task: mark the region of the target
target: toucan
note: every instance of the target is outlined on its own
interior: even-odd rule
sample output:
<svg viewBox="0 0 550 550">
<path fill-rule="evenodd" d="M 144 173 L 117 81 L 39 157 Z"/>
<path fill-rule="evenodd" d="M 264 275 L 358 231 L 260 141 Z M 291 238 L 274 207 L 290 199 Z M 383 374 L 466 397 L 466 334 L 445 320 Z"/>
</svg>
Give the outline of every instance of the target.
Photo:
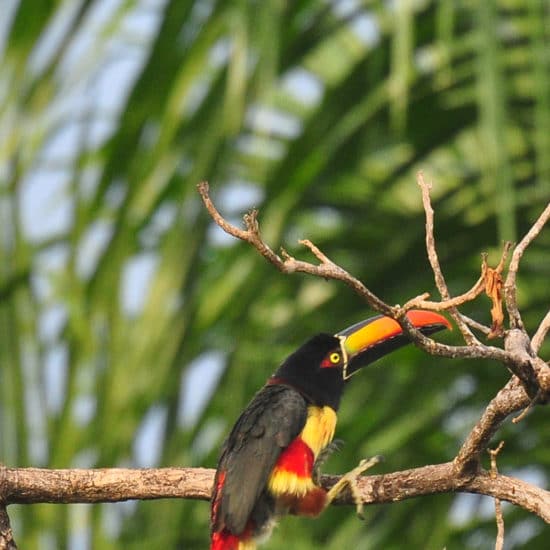
<svg viewBox="0 0 550 550">
<path fill-rule="evenodd" d="M 258 542 L 268 537 L 277 519 L 285 513 L 316 517 L 336 495 L 332 489 L 328 491 L 319 485 L 317 462 L 330 446 L 334 436 L 339 405 L 347 380 L 360 369 L 409 342 L 398 323 L 390 317 L 379 315 L 359 322 L 334 335 L 323 333 L 314 336 L 286 359 L 256 394 L 237 420 L 222 448 L 216 471 L 211 501 L 211 550 L 253 550 Z M 421 310 L 412 310 L 407 313 L 408 320 L 426 336 L 450 327 L 449 321 L 437 313 Z"/>
</svg>

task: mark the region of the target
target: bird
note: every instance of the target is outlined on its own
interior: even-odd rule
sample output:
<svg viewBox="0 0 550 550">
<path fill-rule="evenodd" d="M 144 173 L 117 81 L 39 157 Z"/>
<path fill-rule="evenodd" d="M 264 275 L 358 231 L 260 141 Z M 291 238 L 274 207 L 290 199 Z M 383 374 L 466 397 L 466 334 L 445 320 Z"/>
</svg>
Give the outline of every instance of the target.
<svg viewBox="0 0 550 550">
<path fill-rule="evenodd" d="M 335 334 L 322 333 L 312 337 L 282 362 L 240 415 L 222 446 L 213 485 L 210 513 L 210 550 L 254 550 L 258 543 L 267 539 L 278 519 L 286 513 L 314 517 L 319 515 L 341 491 L 343 483 L 348 483 L 378 460 L 363 461 L 337 484 L 328 491 L 318 483 L 319 463 L 333 443 L 340 401 L 347 381 L 363 367 L 410 342 L 398 322 L 388 316 L 378 315 L 359 322 Z M 426 336 L 452 326 L 446 318 L 432 311 L 412 310 L 406 314 L 411 324 Z"/>
</svg>

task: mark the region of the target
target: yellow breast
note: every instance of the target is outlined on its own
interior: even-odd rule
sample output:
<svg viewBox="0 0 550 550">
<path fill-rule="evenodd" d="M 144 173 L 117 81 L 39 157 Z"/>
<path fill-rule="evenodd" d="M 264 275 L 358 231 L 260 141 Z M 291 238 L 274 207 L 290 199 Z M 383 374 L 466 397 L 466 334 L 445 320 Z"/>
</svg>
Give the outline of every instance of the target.
<svg viewBox="0 0 550 550">
<path fill-rule="evenodd" d="M 315 488 L 311 475 L 314 463 L 319 454 L 333 439 L 336 423 L 336 412 L 328 406 L 323 407 L 309 406 L 306 423 L 301 433 L 280 456 L 268 481 L 268 487 L 271 493 L 276 496 L 287 495 L 303 496 Z"/>
<path fill-rule="evenodd" d="M 320 451 L 328 445 L 333 440 L 337 418 L 335 411 L 330 407 L 326 406 L 322 407 L 308 406 L 308 418 L 300 436 L 304 442 L 308 445 L 313 452 L 315 459 L 319 455 Z"/>
</svg>

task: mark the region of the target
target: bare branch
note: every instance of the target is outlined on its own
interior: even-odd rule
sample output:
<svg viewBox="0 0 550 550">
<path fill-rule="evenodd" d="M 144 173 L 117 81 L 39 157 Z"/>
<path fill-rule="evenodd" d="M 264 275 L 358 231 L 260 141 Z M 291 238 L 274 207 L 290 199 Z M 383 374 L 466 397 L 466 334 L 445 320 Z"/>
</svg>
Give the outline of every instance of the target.
<svg viewBox="0 0 550 550">
<path fill-rule="evenodd" d="M 482 294 L 485 288 L 485 277 L 483 272 L 481 276 L 470 290 L 458 296 L 446 299 L 439 302 L 431 301 L 426 299 L 430 295 L 426 293 L 412 299 L 405 303 L 403 307 L 407 311 L 414 308 L 422 308 L 434 311 L 444 311 L 449 310 L 450 314 L 458 306 L 473 300 L 477 297 Z M 480 344 L 474 337 L 474 341 L 470 342 L 472 344 Z"/>
<path fill-rule="evenodd" d="M 175 468 L 141 469 L 110 468 L 102 469 L 64 469 L 12 468 L 0 467 L 0 501 L 11 504 L 54 503 L 84 503 L 117 502 L 128 500 L 149 500 L 169 498 L 209 499 L 213 480 L 213 471 L 205 468 Z"/>
<path fill-rule="evenodd" d="M 417 173 L 417 183 L 421 189 L 423 205 L 426 217 L 426 247 L 430 264 L 434 273 L 436 286 L 444 300 L 448 300 L 450 296 L 447 285 L 440 266 L 438 256 L 435 248 L 434 227 L 434 212 L 431 204 L 430 191 L 432 187 L 431 183 L 425 182 L 422 171 Z"/>
<path fill-rule="evenodd" d="M 197 187 L 203 201 L 209 213 L 217 225 L 227 233 L 239 239 L 249 243 L 257 249 L 264 258 L 281 270 L 284 271 L 283 261 L 267 244 L 262 241 L 257 220 L 258 211 L 254 210 L 247 214 L 244 219 L 247 230 L 240 229 L 226 221 L 216 208 L 210 198 L 209 193 L 209 186 L 207 182 L 201 182 Z"/>
<path fill-rule="evenodd" d="M 0 503 L 0 550 L 17 550 L 17 546 L 14 540 L 10 522 L 6 507 L 4 503 Z"/>
<path fill-rule="evenodd" d="M 431 267 L 434 274 L 435 282 L 439 292 L 444 301 L 449 301 L 451 297 L 441 268 L 435 246 L 434 229 L 434 212 L 431 204 L 430 191 L 432 187 L 430 183 L 425 182 L 422 171 L 417 173 L 417 181 L 422 193 L 422 198 L 426 219 L 426 248 Z M 449 312 L 456 323 L 464 338 L 467 344 L 474 344 L 479 343 L 467 325 L 460 316 L 456 306 L 460 305 L 465 302 L 458 302 L 451 306 Z M 470 299 L 474 299 L 478 295 L 474 293 Z M 471 289 L 474 290 L 480 281 Z M 422 308 L 428 306 L 418 306 Z"/>
<path fill-rule="evenodd" d="M 209 500 L 215 473 L 214 469 L 194 468 L 126 469 L 56 470 L 33 468 L 10 468 L 0 467 L 0 496 L 7 504 L 50 503 L 85 503 L 114 502 L 136 499 L 145 500 L 171 498 L 184 498 Z M 500 475 L 492 478 L 488 472 L 480 470 L 473 476 L 458 476 L 453 461 L 387 474 L 363 476 L 358 481 L 359 493 L 364 504 L 376 504 L 400 501 L 418 496 L 454 492 L 471 492 L 496 497 L 510 502 L 536 514 L 550 524 L 550 492 L 544 490 L 518 479 Z M 341 476 L 326 476 L 321 476 L 321 484 L 328 490 L 339 480 Z M 350 495 L 343 494 L 335 500 L 336 504 L 355 505 Z"/>
<path fill-rule="evenodd" d="M 374 310 L 387 315 L 394 316 L 394 309 L 382 300 L 371 291 L 360 281 L 329 259 L 309 240 L 299 241 L 309 248 L 321 263 L 316 265 L 293 258 L 285 250 L 281 252 L 283 258 L 279 257 L 261 238 L 257 217 L 257 211 L 253 211 L 243 217 L 247 230 L 242 230 L 232 225 L 223 218 L 212 202 L 209 195 L 209 187 L 207 182 L 203 182 L 198 185 L 198 189 L 206 208 L 217 225 L 229 234 L 252 245 L 265 258 L 281 272 L 286 273 L 302 272 L 322 278 L 342 281 L 350 287 L 359 295 L 363 297 Z"/>
<path fill-rule="evenodd" d="M 491 328 L 478 322 L 463 314 L 461 314 L 461 316 L 465 323 L 469 326 L 481 332 L 486 335 L 490 335 Z"/>
<path fill-rule="evenodd" d="M 549 310 L 540 324 L 538 328 L 531 341 L 531 345 L 535 353 L 538 353 L 550 328 L 550 310 Z"/>
<path fill-rule="evenodd" d="M 364 298 L 373 309 L 397 320 L 401 323 L 406 332 L 419 347 L 433 354 L 451 358 L 479 357 L 504 361 L 508 358 L 502 349 L 486 346 L 449 346 L 437 343 L 430 338 L 424 336 L 409 323 L 405 316 L 406 310 L 410 308 L 410 302 L 404 307 L 391 307 L 368 289 L 365 285 L 342 268 L 334 263 L 309 240 L 304 240 L 300 242 L 308 247 L 321 263 L 316 265 L 293 258 L 284 249 L 281 253 L 282 258 L 275 254 L 261 239 L 256 212 L 246 215 L 244 219 L 247 230 L 241 230 L 232 225 L 223 218 L 212 202 L 209 196 L 209 188 L 207 182 L 203 182 L 198 185 L 199 192 L 208 211 L 217 225 L 230 234 L 250 244 L 283 273 L 303 272 L 322 278 L 342 281 L 352 288 L 357 294 Z M 481 277 L 472 290 L 465 294 L 471 296 L 477 292 L 481 293 L 484 287 Z M 420 301 L 415 305 L 419 307 L 425 306 L 429 309 L 426 302 Z M 430 303 L 436 311 L 441 305 L 436 302 Z"/>
<path fill-rule="evenodd" d="M 517 292 L 516 279 L 520 261 L 526 249 L 537 236 L 548 221 L 550 217 L 550 201 L 544 210 L 536 221 L 514 250 L 510 264 L 508 274 L 504 286 L 505 301 L 510 321 L 511 328 L 516 328 L 521 330 L 525 330 L 517 304 Z"/>
<path fill-rule="evenodd" d="M 537 515 L 542 518 L 545 522 L 550 523 L 550 492 L 546 491 L 519 479 L 499 474 L 493 478 L 486 470 L 480 470 L 474 477 L 465 479 L 456 476 L 453 462 L 431 465 L 398 472 L 380 475 L 371 475 L 360 478 L 358 486 L 364 504 L 374 504 L 394 502 L 425 495 L 442 493 L 457 492 L 477 493 L 505 500 Z M 332 485 L 338 478 L 331 478 L 327 487 Z M 323 476 L 323 485 L 325 485 L 326 476 Z"/>
<path fill-rule="evenodd" d="M 495 550 L 502 550 L 504 545 L 504 521 L 502 511 L 501 502 L 499 498 L 495 498 L 495 512 L 497 528 L 497 535 L 495 543 Z M 504 441 L 501 441 L 496 449 L 487 449 L 490 456 L 491 464 L 490 475 L 492 479 L 496 479 L 498 473 L 496 459 L 504 444 Z"/>
<path fill-rule="evenodd" d="M 509 381 L 497 394 L 491 401 L 484 411 L 481 417 L 468 435 L 454 461 L 457 471 L 464 475 L 473 474 L 478 471 L 480 464 L 480 456 L 487 448 L 491 439 L 503 422 L 509 415 L 522 409 L 529 404 L 529 397 L 526 393 L 524 388 L 516 377 L 512 377 Z"/>
</svg>

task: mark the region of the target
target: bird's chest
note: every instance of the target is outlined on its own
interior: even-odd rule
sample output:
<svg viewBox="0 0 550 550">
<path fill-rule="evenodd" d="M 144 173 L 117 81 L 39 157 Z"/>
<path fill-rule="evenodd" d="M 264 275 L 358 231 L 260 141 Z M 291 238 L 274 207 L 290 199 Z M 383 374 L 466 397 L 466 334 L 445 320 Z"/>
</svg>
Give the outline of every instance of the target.
<svg viewBox="0 0 550 550">
<path fill-rule="evenodd" d="M 309 406 L 307 420 L 301 432 L 280 455 L 269 479 L 268 486 L 271 493 L 275 495 L 290 494 L 305 494 L 313 488 L 314 484 L 311 478 L 315 461 L 319 454 L 333 439 L 337 419 L 335 411 L 327 406 L 323 407 Z"/>
<path fill-rule="evenodd" d="M 298 437 L 312 450 L 315 459 L 319 455 L 320 451 L 326 447 L 333 439 L 337 420 L 336 413 L 332 408 L 327 406 L 322 407 L 312 406 L 308 406 L 308 415 L 306 423 L 302 431 Z"/>
</svg>

